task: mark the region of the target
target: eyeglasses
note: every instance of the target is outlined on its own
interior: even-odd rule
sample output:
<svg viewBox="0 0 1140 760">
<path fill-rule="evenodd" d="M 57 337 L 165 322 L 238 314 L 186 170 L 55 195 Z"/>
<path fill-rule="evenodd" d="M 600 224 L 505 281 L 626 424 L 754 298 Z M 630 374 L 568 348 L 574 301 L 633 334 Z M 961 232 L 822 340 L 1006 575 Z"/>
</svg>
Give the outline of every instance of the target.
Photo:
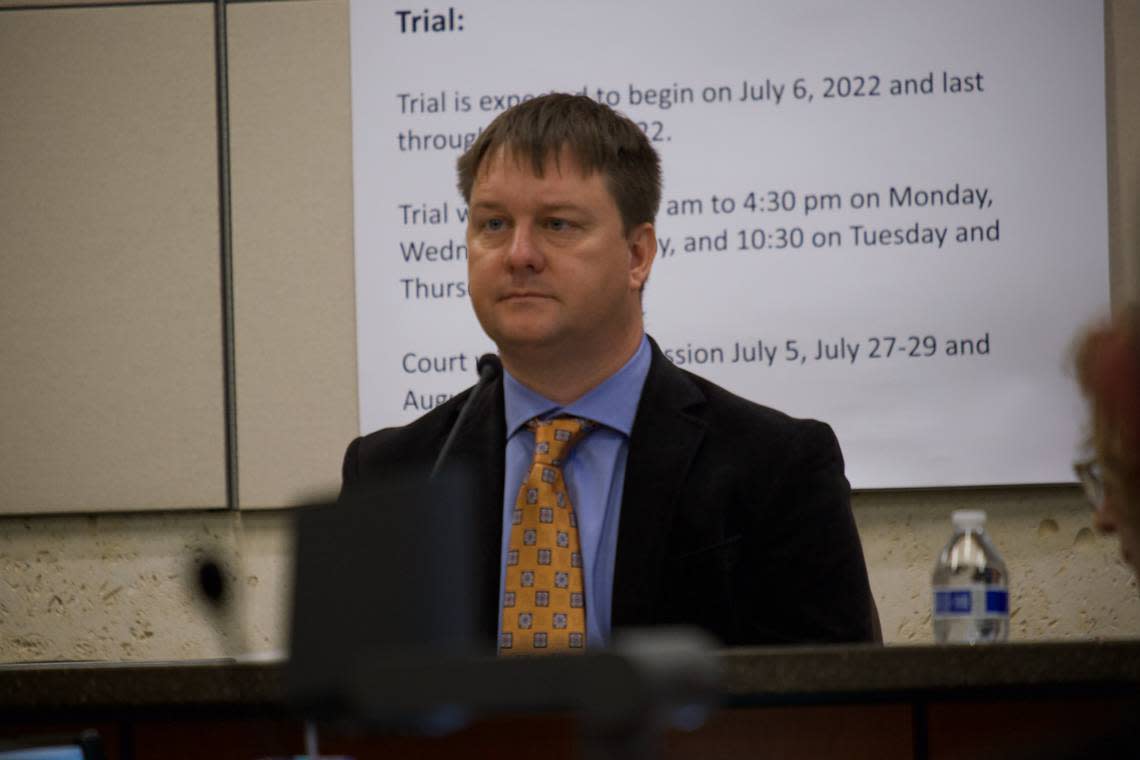
<svg viewBox="0 0 1140 760">
<path fill-rule="evenodd" d="M 1073 463 L 1073 468 L 1083 488 L 1086 497 L 1095 511 L 1100 511 L 1105 505 L 1105 484 L 1102 467 L 1100 460 L 1095 457 Z"/>
</svg>

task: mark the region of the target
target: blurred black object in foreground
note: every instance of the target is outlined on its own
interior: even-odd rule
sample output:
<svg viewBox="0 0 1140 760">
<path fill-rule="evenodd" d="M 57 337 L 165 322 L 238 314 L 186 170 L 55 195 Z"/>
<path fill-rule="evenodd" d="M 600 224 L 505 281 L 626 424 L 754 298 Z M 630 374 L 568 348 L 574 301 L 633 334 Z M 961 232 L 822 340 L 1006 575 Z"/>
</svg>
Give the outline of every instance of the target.
<svg viewBox="0 0 1140 760">
<path fill-rule="evenodd" d="M 716 643 L 700 630 L 659 629 L 625 633 L 610 650 L 591 650 L 583 654 L 501 659 L 495 656 L 493 629 L 478 592 L 490 580 L 479 576 L 488 552 L 498 556 L 500 547 L 475 547 L 477 529 L 467 475 L 453 463 L 435 477 L 408 475 L 396 482 L 372 483 L 343 494 L 336 505 L 306 508 L 298 515 L 291 649 L 287 680 L 291 699 L 308 717 L 346 722 L 362 728 L 435 733 L 454 731 L 478 716 L 559 710 L 576 712 L 583 720 L 584 746 L 591 757 L 644 757 L 658 754 L 664 727 L 697 728 L 719 698 L 719 662 L 713 653 Z"/>
<path fill-rule="evenodd" d="M 493 653 L 493 641 L 477 636 L 476 588 L 480 587 L 472 543 L 474 534 L 467 475 L 454 466 L 441 477 L 430 480 L 425 473 L 408 475 L 397 482 L 367 482 L 343 494 L 335 505 L 304 508 L 297 519 L 293 616 L 290 648 L 289 689 L 294 698 L 313 715 L 330 717 L 358 710 L 346 688 L 363 665 L 393 659 L 406 663 L 428 659 L 453 659 Z"/>
</svg>

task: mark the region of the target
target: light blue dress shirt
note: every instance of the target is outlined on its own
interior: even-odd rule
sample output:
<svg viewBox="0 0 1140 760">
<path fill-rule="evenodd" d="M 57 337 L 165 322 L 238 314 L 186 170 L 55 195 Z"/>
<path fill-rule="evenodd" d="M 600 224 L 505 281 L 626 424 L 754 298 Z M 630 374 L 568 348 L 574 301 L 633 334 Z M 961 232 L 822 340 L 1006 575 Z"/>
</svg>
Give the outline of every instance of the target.
<svg viewBox="0 0 1140 760">
<path fill-rule="evenodd" d="M 647 338 L 643 336 L 637 351 L 620 370 L 580 398 L 565 406 L 561 406 L 524 386 L 504 370 L 504 394 L 507 437 L 500 568 L 499 627 L 501 633 L 501 612 L 511 520 L 519 490 L 526 477 L 533 459 L 534 434 L 525 427 L 528 420 L 566 415 L 593 420 L 600 425 L 573 448 L 563 470 L 569 496 L 577 516 L 583 562 L 588 648 L 606 647 L 610 641 L 612 592 L 619 521 L 630 434 L 643 387 L 651 362 L 651 354 Z"/>
</svg>

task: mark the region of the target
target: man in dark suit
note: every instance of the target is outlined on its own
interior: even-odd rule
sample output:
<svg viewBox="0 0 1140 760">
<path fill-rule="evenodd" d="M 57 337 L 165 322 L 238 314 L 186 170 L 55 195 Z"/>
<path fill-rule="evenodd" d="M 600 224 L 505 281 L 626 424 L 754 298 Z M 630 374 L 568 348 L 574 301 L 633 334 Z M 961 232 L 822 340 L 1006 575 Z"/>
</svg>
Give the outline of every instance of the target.
<svg viewBox="0 0 1140 760">
<path fill-rule="evenodd" d="M 519 490 L 535 456 L 535 423 L 570 416 L 589 420 L 590 431 L 560 463 L 581 543 L 575 566 L 582 569 L 588 646 L 606 645 L 615 628 L 685 623 L 704 627 L 728 645 L 870 641 L 877 623 L 838 444 L 828 425 L 795 419 L 738 397 L 671 364 L 644 332 L 640 297 L 657 251 L 654 221 L 661 196 L 658 155 L 635 124 L 602 105 L 580 96 L 549 95 L 518 105 L 494 120 L 459 161 L 460 188 L 468 202 L 469 289 L 477 318 L 499 349 L 505 373 L 476 395 L 450 455 L 477 474 L 473 497 L 483 582 L 479 602 L 485 631 L 499 633 L 504 650 L 512 645 L 505 621 L 514 624 L 518 555 L 511 524 L 522 522 L 526 507 Z M 435 457 L 471 394 L 469 390 L 404 428 L 383 430 L 353 441 L 344 459 L 345 486 L 420 469 Z"/>
</svg>

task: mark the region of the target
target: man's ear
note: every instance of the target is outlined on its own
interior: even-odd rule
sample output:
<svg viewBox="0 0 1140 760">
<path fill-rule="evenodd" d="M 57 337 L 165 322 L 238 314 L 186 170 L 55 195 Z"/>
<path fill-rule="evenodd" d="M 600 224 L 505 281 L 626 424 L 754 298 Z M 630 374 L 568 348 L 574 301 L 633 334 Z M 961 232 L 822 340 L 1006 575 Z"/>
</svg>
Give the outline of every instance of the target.
<svg viewBox="0 0 1140 760">
<path fill-rule="evenodd" d="M 630 284 L 631 290 L 638 291 L 642 290 L 649 276 L 657 251 L 657 240 L 654 224 L 646 222 L 639 225 L 632 230 L 628 237 L 630 260 Z"/>
</svg>

